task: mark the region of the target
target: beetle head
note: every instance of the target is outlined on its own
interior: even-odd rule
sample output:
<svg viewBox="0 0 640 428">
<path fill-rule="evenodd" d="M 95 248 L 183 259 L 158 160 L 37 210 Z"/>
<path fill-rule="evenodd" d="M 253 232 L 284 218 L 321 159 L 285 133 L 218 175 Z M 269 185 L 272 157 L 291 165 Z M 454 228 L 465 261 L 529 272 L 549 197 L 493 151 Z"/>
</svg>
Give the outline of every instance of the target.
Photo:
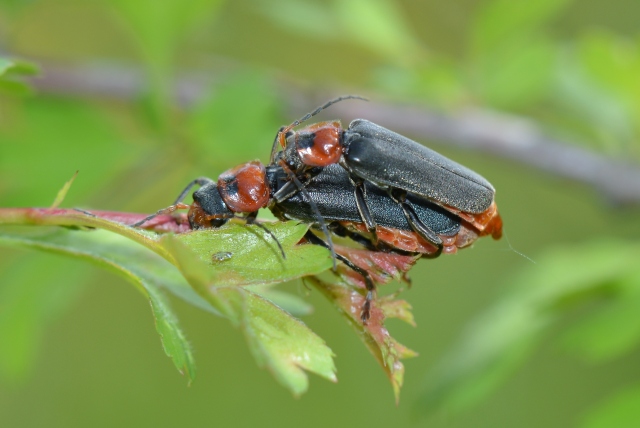
<svg viewBox="0 0 640 428">
<path fill-rule="evenodd" d="M 233 217 L 233 212 L 229 210 L 220 193 L 216 184 L 212 182 L 198 189 L 193 195 L 194 202 L 191 207 L 188 216 L 192 229 L 199 229 L 213 227 L 219 227 L 228 221 L 229 218 Z"/>
</svg>

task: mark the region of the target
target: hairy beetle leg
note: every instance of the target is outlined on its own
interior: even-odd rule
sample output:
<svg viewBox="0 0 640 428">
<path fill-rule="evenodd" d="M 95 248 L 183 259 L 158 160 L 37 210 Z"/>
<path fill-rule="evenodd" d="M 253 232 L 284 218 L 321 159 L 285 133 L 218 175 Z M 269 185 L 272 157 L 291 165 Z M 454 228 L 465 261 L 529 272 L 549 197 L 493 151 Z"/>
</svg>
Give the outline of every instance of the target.
<svg viewBox="0 0 640 428">
<path fill-rule="evenodd" d="M 443 249 L 443 241 L 431 228 L 424 224 L 409 205 L 405 203 L 406 197 L 406 192 L 400 189 L 392 189 L 389 193 L 391 197 L 402 209 L 408 223 L 417 234 L 430 243 L 437 247 L 437 252 L 430 256 L 434 258 L 439 256 Z"/>
<path fill-rule="evenodd" d="M 342 262 L 351 269 L 358 273 L 364 278 L 365 286 L 367 290 L 365 301 L 363 305 L 360 317 L 364 325 L 366 325 L 371 315 L 371 308 L 372 302 L 375 296 L 376 287 L 369 273 L 364 269 L 355 264 L 347 258 L 339 254 L 336 254 L 336 258 Z M 329 245 L 310 231 L 305 234 L 305 238 L 311 243 L 329 249 Z"/>
<path fill-rule="evenodd" d="M 372 244 L 376 247 L 378 244 L 378 239 L 376 231 L 377 229 L 377 225 L 370 211 L 367 201 L 366 189 L 363 180 L 358 177 L 350 176 L 350 179 L 355 187 L 354 196 L 355 194 L 356 205 L 361 218 L 371 236 Z"/>
</svg>

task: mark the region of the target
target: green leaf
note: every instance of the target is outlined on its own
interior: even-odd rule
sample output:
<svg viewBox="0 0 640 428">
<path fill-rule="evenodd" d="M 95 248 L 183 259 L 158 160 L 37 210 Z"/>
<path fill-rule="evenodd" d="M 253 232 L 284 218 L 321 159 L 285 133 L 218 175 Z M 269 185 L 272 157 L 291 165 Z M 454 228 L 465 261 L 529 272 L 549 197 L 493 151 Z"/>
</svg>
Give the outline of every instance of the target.
<svg viewBox="0 0 640 428">
<path fill-rule="evenodd" d="M 398 64 L 414 64 L 419 58 L 423 58 L 426 52 L 416 37 L 411 33 L 410 28 L 397 3 L 387 0 L 336 0 L 333 4 L 342 29 L 341 34 L 382 57 Z"/>
<path fill-rule="evenodd" d="M 620 280 L 619 284 L 621 291 L 604 303 L 603 307 L 593 311 L 592 315 L 580 321 L 574 326 L 569 328 L 564 337 L 564 344 L 575 353 L 592 362 L 601 362 L 618 357 L 638 346 L 640 342 L 640 318 L 638 314 L 640 310 L 640 273 Z"/>
<path fill-rule="evenodd" d="M 528 105 L 545 97 L 551 84 L 555 68 L 556 50 L 552 42 L 542 37 L 536 38 L 512 38 L 476 60 L 478 73 L 477 79 L 480 96 L 484 102 L 490 105 L 502 108 L 515 108 Z"/>
<path fill-rule="evenodd" d="M 256 5 L 262 13 L 280 27 L 306 37 L 313 37 L 325 40 L 336 39 L 335 22 L 335 17 L 332 10 L 325 5 L 322 5 L 316 2 L 293 0 L 277 0 L 268 2 L 257 2 Z M 308 18 L 313 16 L 313 20 Z"/>
<path fill-rule="evenodd" d="M 129 280 L 149 299 L 155 317 L 156 327 L 167 355 L 172 359 L 178 370 L 192 380 L 195 374 L 195 368 L 191 348 L 180 328 L 178 322 L 159 289 L 163 287 L 173 289 L 186 287 L 184 281 L 166 261 L 129 240 L 118 235 L 104 231 L 83 232 L 48 228 L 46 230 L 35 234 L 27 229 L 0 234 L 0 244 L 18 245 L 85 259 L 117 273 Z"/>
<path fill-rule="evenodd" d="M 180 239 L 181 235 L 164 237 L 164 244 L 176 258 L 177 265 L 195 290 L 243 331 L 253 355 L 259 364 L 267 367 L 278 381 L 296 395 L 300 395 L 308 389 L 308 380 L 304 370 L 312 372 L 332 381 L 336 380 L 332 352 L 320 338 L 301 322 L 267 300 L 248 290 L 233 285 L 248 279 L 260 282 L 269 282 L 269 274 L 263 275 L 266 271 L 259 266 L 249 269 L 241 264 L 237 264 L 241 270 L 236 276 L 211 270 L 207 260 L 208 251 L 204 258 L 200 247 L 193 248 L 193 241 Z M 294 241 L 291 236 L 283 236 L 282 243 L 285 248 L 301 236 L 298 231 L 293 230 Z M 278 234 L 283 228 L 273 228 L 274 233 Z M 254 262 L 260 259 L 253 255 Z M 313 250 L 311 245 L 303 246 Z M 307 227 L 302 227 L 302 235 Z"/>
<path fill-rule="evenodd" d="M 190 349 L 176 321 L 159 292 L 159 288 L 165 288 L 181 296 L 185 296 L 187 290 L 194 290 L 218 313 L 228 318 L 243 331 L 254 356 L 259 363 L 270 369 L 276 378 L 297 396 L 308 389 L 308 380 L 304 370 L 312 372 L 330 380 L 335 381 L 335 369 L 331 351 L 320 338 L 299 321 L 261 296 L 239 286 L 253 284 L 262 285 L 276 283 L 322 272 L 331 266 L 331 258 L 327 250 L 315 245 L 296 245 L 307 231 L 308 226 L 291 222 L 268 225 L 286 252 L 287 258 L 283 259 L 271 235 L 256 226 L 227 225 L 216 230 L 206 230 L 172 235 L 160 236 L 102 218 L 71 210 L 49 209 L 0 209 L 0 224 L 19 225 L 57 225 L 79 228 L 100 228 L 105 230 L 92 232 L 42 228 L 35 230 L 47 230 L 42 236 L 28 232 L 25 237 L 6 235 L 4 240 L 15 245 L 25 245 L 88 259 L 122 274 L 131 279 L 150 300 L 157 321 L 156 325 L 166 351 L 179 369 L 192 376 L 194 367 Z M 123 213 L 111 213 L 114 218 L 122 217 Z M 145 251 L 135 241 L 156 253 Z M 177 273 L 171 264 L 179 268 L 182 276 Z M 175 282 L 170 280 L 176 275 L 181 279 Z M 184 277 L 193 288 L 184 285 Z M 223 251 L 226 257 L 215 257 Z"/>
<path fill-rule="evenodd" d="M 108 2 L 108 6 L 113 7 L 117 14 L 128 26 L 132 37 L 138 44 L 142 53 L 150 62 L 152 66 L 161 70 L 166 70 L 175 54 L 178 46 L 188 32 L 193 30 L 206 19 L 214 17 L 219 7 L 223 4 L 223 0 L 197 0 L 186 2 L 178 0 L 167 0 L 160 2 L 149 0 L 130 1 L 124 0 L 114 0 Z"/>
<path fill-rule="evenodd" d="M 315 245 L 296 245 L 306 233 L 308 225 L 287 222 L 270 224 L 268 226 L 285 250 L 286 258 L 283 259 L 276 243 L 271 236 L 258 227 L 234 224 L 214 230 L 205 230 L 175 235 L 168 235 L 161 238 L 160 243 L 178 260 L 184 260 L 184 255 L 173 244 L 174 240 L 189 249 L 190 253 L 209 269 L 205 270 L 208 277 L 204 281 L 215 286 L 239 286 L 259 284 L 273 284 L 323 272 L 331 267 L 331 259 L 327 250 Z M 230 258 L 222 262 L 212 262 L 212 256 L 221 252 L 230 253 Z M 183 269 L 185 276 L 189 277 L 190 273 Z"/>
<path fill-rule="evenodd" d="M 426 55 L 426 51 L 414 34 L 410 31 L 410 27 L 397 4 L 388 0 L 335 0 L 328 5 L 307 1 L 278 0 L 277 2 L 265 3 L 261 9 L 264 14 L 277 23 L 280 27 L 297 33 L 305 37 L 314 37 L 324 42 L 331 40 L 358 45 L 393 63 L 400 65 L 413 64 Z"/>
<path fill-rule="evenodd" d="M 0 77 L 15 76 L 23 76 L 36 75 L 39 71 L 38 67 L 31 63 L 24 61 L 11 59 L 0 57 Z"/>
<path fill-rule="evenodd" d="M 50 208 L 57 208 L 63 201 L 70 188 L 77 176 L 79 172 L 80 171 L 76 171 L 76 172 L 72 177 L 71 179 L 66 182 L 65 183 L 59 192 L 58 192 L 54 201 Z"/>
<path fill-rule="evenodd" d="M 166 136 L 171 118 L 170 113 L 173 107 L 172 79 L 176 66 L 180 63 L 177 59 L 180 47 L 188 35 L 208 19 L 213 19 L 225 0 L 192 0 L 188 1 L 174 0 L 155 1 L 151 0 L 107 0 L 106 4 L 114 13 L 116 20 L 122 23 L 133 43 L 138 48 L 148 75 L 149 89 L 142 100 L 149 120 L 156 129 Z"/>
<path fill-rule="evenodd" d="M 492 0 L 478 13 L 476 22 L 472 30 L 472 41 L 475 53 L 481 55 L 516 36 L 535 33 L 539 32 L 567 6 L 570 0 L 541 0 L 525 2 L 508 0 Z"/>
<path fill-rule="evenodd" d="M 590 138 L 598 142 L 611 142 L 616 145 L 633 143 L 634 139 L 632 114 L 624 100 L 602 86 L 589 75 L 573 55 L 565 55 L 559 65 L 556 80 L 556 84 L 552 93 L 554 101 L 564 110 L 564 116 L 569 118 L 573 116 L 600 138 Z"/>
<path fill-rule="evenodd" d="M 588 75 L 605 88 L 614 90 L 617 94 L 635 105 L 637 111 L 640 107 L 640 102 L 638 98 L 640 94 L 640 81 L 637 77 L 640 72 L 640 42 L 631 40 L 600 30 L 593 30 L 583 35 L 577 43 L 576 56 Z"/>
<path fill-rule="evenodd" d="M 67 261 L 49 257 L 31 255 L 9 260 L 9 264 L 0 265 L 0 273 L 2 277 L 0 284 L 0 354 L 0 376 L 4 381 L 17 383 L 25 380 L 36 361 L 40 343 L 45 336 L 46 328 L 75 301 L 83 290 L 82 281 L 86 276 L 86 270 Z"/>
<path fill-rule="evenodd" d="M 27 62 L 0 57 L 0 91 L 7 93 L 19 95 L 24 95 L 30 93 L 30 87 L 24 82 L 21 79 L 26 76 L 34 75 L 38 73 L 38 68 L 34 65 Z"/>
<path fill-rule="evenodd" d="M 624 289 L 624 280 L 631 274 L 637 271 L 637 261 L 640 254 L 640 245 L 630 242 L 599 241 L 588 244 L 550 250 L 540 257 L 536 265 L 527 268 L 509 281 L 509 293 L 501 299 L 487 312 L 471 322 L 467 330 L 432 372 L 425 383 L 429 386 L 415 407 L 421 413 L 429 413 L 440 407 L 445 407 L 451 410 L 461 410 L 485 397 L 502 382 L 525 360 L 547 329 L 575 307 L 588 302 L 598 301 Z"/>
<path fill-rule="evenodd" d="M 636 385 L 618 393 L 604 402 L 604 403 L 589 411 L 584 419 L 583 427 L 588 428 L 609 428 L 613 427 L 620 428 L 636 428 L 640 423 L 640 386 Z"/>
<path fill-rule="evenodd" d="M 611 104 L 615 103 L 621 113 L 617 113 L 625 123 L 619 124 L 614 122 L 615 130 L 622 129 L 628 131 L 626 135 L 616 135 L 611 140 L 615 143 L 622 145 L 625 150 L 621 154 L 625 157 L 629 152 L 634 153 L 633 149 L 640 134 L 640 81 L 637 77 L 640 73 L 640 41 L 632 40 L 600 30 L 593 30 L 582 36 L 571 56 L 584 76 L 584 80 L 588 80 L 599 92 L 604 93 L 604 106 L 599 108 L 610 116 Z M 604 125 L 596 122 L 590 122 L 596 129 Z M 594 108 L 598 108 L 600 103 L 597 103 Z"/>
<path fill-rule="evenodd" d="M 199 156 L 197 160 L 202 167 L 213 168 L 223 171 L 231 165 L 239 164 L 255 157 L 255 153 L 263 153 L 267 155 L 277 131 L 273 124 L 278 123 L 279 101 L 266 79 L 258 73 L 241 73 L 226 80 L 224 85 L 216 85 L 202 95 L 201 101 L 196 105 L 186 125 L 191 137 L 190 142 L 195 153 L 210 153 L 212 156 Z M 233 145 L 234 141 L 243 143 Z"/>
<path fill-rule="evenodd" d="M 314 307 L 301 298 L 292 294 L 275 289 L 273 286 L 259 286 L 250 286 L 244 287 L 247 289 L 265 298 L 292 315 L 297 316 L 302 316 L 311 314 L 314 310 Z M 288 287 L 285 283 L 284 288 Z"/>
<path fill-rule="evenodd" d="M 241 327 L 247 339 L 253 354 L 257 361 L 267 366 L 279 382 L 289 388 L 294 395 L 300 395 L 308 389 L 308 380 L 304 370 L 314 373 L 331 381 L 336 382 L 335 366 L 333 360 L 334 354 L 324 341 L 301 322 L 268 301 L 250 292 L 245 292 L 242 310 Z"/>
</svg>

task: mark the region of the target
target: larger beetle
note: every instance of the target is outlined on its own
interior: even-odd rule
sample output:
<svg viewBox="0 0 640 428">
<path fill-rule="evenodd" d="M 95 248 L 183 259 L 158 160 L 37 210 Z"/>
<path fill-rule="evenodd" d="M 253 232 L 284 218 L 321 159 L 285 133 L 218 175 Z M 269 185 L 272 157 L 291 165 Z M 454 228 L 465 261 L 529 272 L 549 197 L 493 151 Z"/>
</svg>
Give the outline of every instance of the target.
<svg viewBox="0 0 640 428">
<path fill-rule="evenodd" d="M 362 119 L 353 120 L 347 129 L 343 129 L 338 121 L 316 123 L 298 131 L 292 128 L 334 103 L 352 97 L 348 95 L 329 102 L 290 125 L 280 129 L 275 139 L 271 157 L 272 164 L 285 164 L 297 177 L 305 176 L 308 183 L 321 169 L 333 164 L 340 164 L 348 173 L 355 186 L 354 195 L 361 219 L 371 233 L 375 233 L 376 225 L 369 206 L 365 183 L 370 182 L 386 190 L 392 199 L 401 205 L 411 193 L 426 198 L 470 223 L 481 232 L 488 231 L 498 240 L 501 236 L 501 222 L 494 199 L 495 189 L 486 179 L 475 172 L 412 140 L 369 121 Z M 283 199 L 298 191 L 299 186 L 291 181 L 274 196 L 279 199 Z M 441 246 L 442 242 L 435 235 L 425 231 L 424 233 L 434 245 Z M 277 151 L 279 145 L 283 150 Z"/>
</svg>

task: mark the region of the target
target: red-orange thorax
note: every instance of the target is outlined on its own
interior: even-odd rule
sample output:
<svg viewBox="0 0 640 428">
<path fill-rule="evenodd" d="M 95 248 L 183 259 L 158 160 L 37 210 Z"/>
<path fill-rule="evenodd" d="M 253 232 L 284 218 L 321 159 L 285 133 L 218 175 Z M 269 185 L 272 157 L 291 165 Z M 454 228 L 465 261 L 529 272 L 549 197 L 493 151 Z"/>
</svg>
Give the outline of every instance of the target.
<svg viewBox="0 0 640 428">
<path fill-rule="evenodd" d="M 237 213 L 247 213 L 254 212 L 261 208 L 266 207 L 270 197 L 270 190 L 266 178 L 266 170 L 264 165 L 258 161 L 252 161 L 238 166 L 229 170 L 221 174 L 218 179 L 218 189 L 224 201 L 230 210 Z"/>
<path fill-rule="evenodd" d="M 296 133 L 296 148 L 302 162 L 306 165 L 314 167 L 323 167 L 332 164 L 338 163 L 342 154 L 343 148 L 341 144 L 342 128 L 339 121 L 333 121 L 331 122 L 320 122 L 312 125 L 298 132 L 301 135 L 308 133 L 315 135 L 312 139 L 298 139 L 298 133 Z"/>
</svg>

